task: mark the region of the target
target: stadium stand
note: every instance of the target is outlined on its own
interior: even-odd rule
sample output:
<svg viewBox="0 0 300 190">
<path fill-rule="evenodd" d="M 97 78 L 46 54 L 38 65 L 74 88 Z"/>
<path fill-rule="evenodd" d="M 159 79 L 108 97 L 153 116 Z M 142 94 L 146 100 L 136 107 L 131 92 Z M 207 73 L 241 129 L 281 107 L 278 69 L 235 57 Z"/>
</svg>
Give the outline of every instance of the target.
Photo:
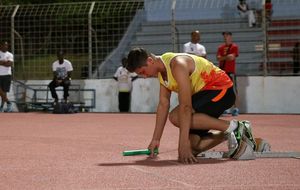
<svg viewBox="0 0 300 190">
<path fill-rule="evenodd" d="M 177 46 L 175 51 L 182 52 L 183 44 L 190 40 L 190 32 L 194 30 L 199 30 L 201 33 L 201 42 L 206 48 L 208 54 L 207 58 L 214 63 L 217 63 L 216 58 L 216 52 L 218 47 L 223 41 L 222 31 L 229 30 L 234 34 L 234 40 L 240 47 L 240 56 L 238 59 L 239 64 L 238 69 L 240 74 L 246 74 L 249 69 L 253 72 L 260 72 L 258 63 L 262 61 L 262 51 L 255 51 L 255 46 L 261 44 L 262 38 L 262 31 L 258 28 L 247 28 L 247 22 L 243 19 L 238 18 L 225 21 L 220 19 L 192 21 L 180 21 L 176 23 L 178 33 L 177 38 Z M 170 30 L 171 27 L 170 22 L 161 21 L 159 22 L 147 22 L 142 24 L 140 31 L 136 33 L 136 39 L 131 43 L 131 47 L 143 47 L 152 52 L 159 55 L 165 52 L 173 51 L 173 48 Z"/>
<path fill-rule="evenodd" d="M 268 29 L 268 41 L 270 48 L 268 53 L 269 63 L 268 61 L 269 67 L 269 71 L 274 74 L 280 74 L 285 73 L 290 74 L 292 73 L 293 65 L 292 53 L 295 43 L 300 41 L 300 19 L 293 18 L 289 19 L 285 18 L 275 18 Z"/>
</svg>

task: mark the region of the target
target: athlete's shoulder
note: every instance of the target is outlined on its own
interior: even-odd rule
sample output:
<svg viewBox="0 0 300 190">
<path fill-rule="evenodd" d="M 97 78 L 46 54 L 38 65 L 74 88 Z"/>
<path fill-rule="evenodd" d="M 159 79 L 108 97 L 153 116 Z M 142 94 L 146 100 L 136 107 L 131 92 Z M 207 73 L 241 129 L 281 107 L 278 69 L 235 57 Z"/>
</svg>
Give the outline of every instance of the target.
<svg viewBox="0 0 300 190">
<path fill-rule="evenodd" d="M 172 57 L 176 55 L 176 53 L 171 52 L 167 52 L 161 55 L 161 56 L 163 59 Z"/>
</svg>

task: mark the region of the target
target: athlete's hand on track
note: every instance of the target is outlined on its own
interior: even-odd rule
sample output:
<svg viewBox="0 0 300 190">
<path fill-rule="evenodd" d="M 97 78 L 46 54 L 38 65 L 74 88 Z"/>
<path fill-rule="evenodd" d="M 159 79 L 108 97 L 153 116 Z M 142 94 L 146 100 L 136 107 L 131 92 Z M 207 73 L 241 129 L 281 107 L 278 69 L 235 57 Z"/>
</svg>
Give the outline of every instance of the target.
<svg viewBox="0 0 300 190">
<path fill-rule="evenodd" d="M 198 161 L 194 155 L 192 153 L 190 142 L 186 142 L 188 143 L 180 143 L 179 146 L 178 153 L 179 157 L 178 158 L 179 162 L 180 162 L 184 164 L 190 164 L 197 163 Z"/>
<path fill-rule="evenodd" d="M 152 140 L 148 147 L 149 150 L 151 151 L 150 158 L 153 158 L 157 155 L 154 153 L 154 149 L 158 149 L 159 147 L 160 141 L 158 140 Z"/>
</svg>

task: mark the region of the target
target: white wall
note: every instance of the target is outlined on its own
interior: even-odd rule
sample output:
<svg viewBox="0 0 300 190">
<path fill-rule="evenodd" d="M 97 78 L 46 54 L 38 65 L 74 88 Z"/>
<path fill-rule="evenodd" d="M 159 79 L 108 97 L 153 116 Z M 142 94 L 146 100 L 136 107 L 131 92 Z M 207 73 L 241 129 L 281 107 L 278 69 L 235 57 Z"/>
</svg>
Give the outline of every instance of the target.
<svg viewBox="0 0 300 190">
<path fill-rule="evenodd" d="M 241 113 L 300 113 L 300 101 L 297 99 L 300 98 L 300 77 L 237 77 L 239 96 L 238 103 Z M 98 80 L 75 80 L 71 82 L 74 84 L 80 84 L 82 88 L 96 89 L 96 108 L 92 111 L 99 112 L 118 112 L 117 82 L 112 79 L 100 79 Z M 131 108 L 131 112 L 155 112 L 158 103 L 159 87 L 158 79 L 153 78 L 151 79 L 138 79 L 134 81 L 133 86 Z M 28 84 L 49 84 L 48 80 L 33 80 L 25 82 Z M 174 108 L 177 104 L 177 97 L 174 93 L 171 98 L 171 108 Z M 13 91 L 9 94 L 11 99 L 13 97 Z"/>
<path fill-rule="evenodd" d="M 242 112 L 247 113 L 300 113 L 300 100 L 297 98 L 300 98 L 300 77 L 238 77 L 239 101 L 240 108 Z"/>
</svg>

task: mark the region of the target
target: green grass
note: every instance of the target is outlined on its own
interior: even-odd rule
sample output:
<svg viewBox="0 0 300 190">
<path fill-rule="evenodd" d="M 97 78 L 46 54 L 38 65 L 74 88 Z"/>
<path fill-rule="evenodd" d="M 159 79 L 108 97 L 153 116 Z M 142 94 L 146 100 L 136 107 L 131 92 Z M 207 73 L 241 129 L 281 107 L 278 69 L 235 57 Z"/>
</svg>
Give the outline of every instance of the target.
<svg viewBox="0 0 300 190">
<path fill-rule="evenodd" d="M 16 59 L 14 65 L 14 75 L 15 79 L 22 80 L 39 80 L 52 79 L 53 75 L 52 68 L 52 63 L 57 59 L 55 55 L 47 55 L 43 56 L 39 56 L 30 58 L 25 58 L 24 62 L 24 66 L 22 63 L 20 58 Z M 75 79 L 79 79 L 81 78 L 81 74 L 83 67 L 88 66 L 88 55 L 86 54 L 84 55 L 67 55 L 66 58 L 67 59 L 72 62 L 73 67 L 72 78 Z"/>
</svg>

